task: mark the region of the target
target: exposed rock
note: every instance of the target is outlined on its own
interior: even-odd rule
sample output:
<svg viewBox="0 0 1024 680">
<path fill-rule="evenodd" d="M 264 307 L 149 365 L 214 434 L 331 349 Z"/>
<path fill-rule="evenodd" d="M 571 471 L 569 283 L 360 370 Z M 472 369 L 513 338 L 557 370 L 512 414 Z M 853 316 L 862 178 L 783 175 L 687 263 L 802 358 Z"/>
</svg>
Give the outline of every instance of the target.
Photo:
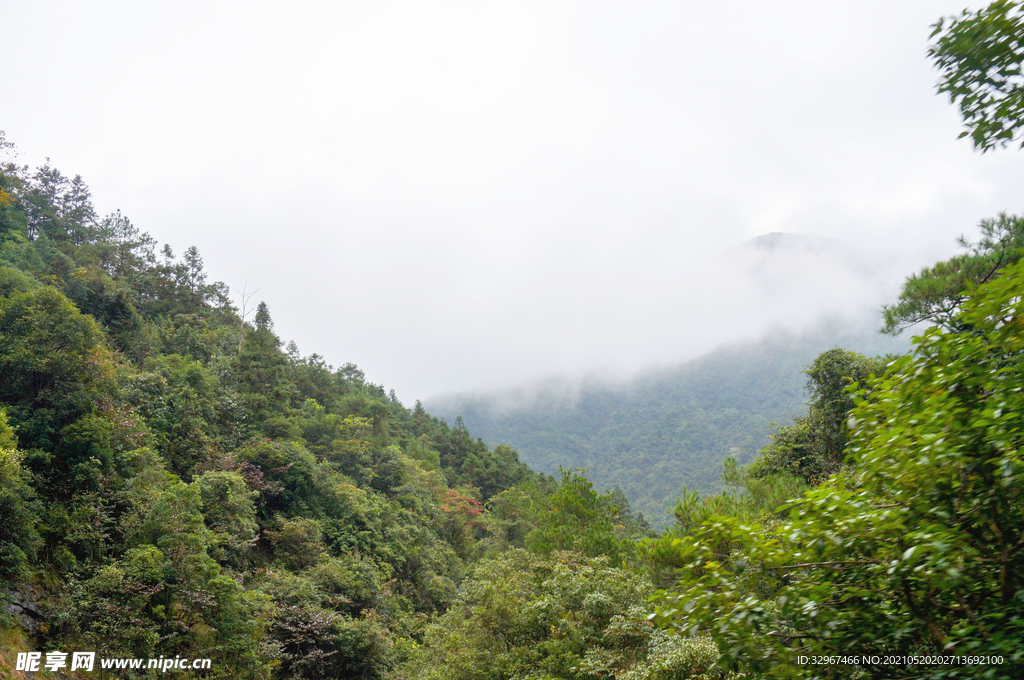
<svg viewBox="0 0 1024 680">
<path fill-rule="evenodd" d="M 31 586 L 21 586 L 16 589 L 7 593 L 8 602 L 4 607 L 5 611 L 12 615 L 17 622 L 27 633 L 34 635 L 39 632 L 40 625 L 43 621 L 43 617 L 36 592 Z"/>
</svg>

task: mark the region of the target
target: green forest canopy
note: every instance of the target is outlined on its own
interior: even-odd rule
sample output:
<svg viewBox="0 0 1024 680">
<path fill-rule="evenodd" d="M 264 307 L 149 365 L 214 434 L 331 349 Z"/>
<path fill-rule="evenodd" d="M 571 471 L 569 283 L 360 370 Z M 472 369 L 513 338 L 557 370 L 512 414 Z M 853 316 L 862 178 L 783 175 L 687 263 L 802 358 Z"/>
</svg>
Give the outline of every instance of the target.
<svg viewBox="0 0 1024 680">
<path fill-rule="evenodd" d="M 836 348 L 808 366 L 813 389 L 807 415 L 779 434 L 749 469 L 726 464 L 723 492 L 702 499 L 686 492 L 675 510 L 675 525 L 653 537 L 619 494 L 597 493 L 587 478 L 569 469 L 557 480 L 535 473 L 507 446 L 488 447 L 458 422 L 449 427 L 417 405 L 408 409 L 350 363 L 334 369 L 320 357 L 282 349 L 265 304 L 250 322 L 233 307 L 226 285 L 208 282 L 199 253 L 190 247 L 180 259 L 121 215 L 97 216 L 85 182 L 46 165 L 32 172 L 7 161 L 0 170 L 0 487 L 1 669 L 8 671 L 27 650 L 94 650 L 102 657 L 210 657 L 211 670 L 181 672 L 182 677 L 323 678 L 630 678 L 850 677 L 1017 678 L 1024 672 L 1024 501 L 1022 495 L 1024 271 L 1011 227 L 969 254 L 990 264 L 992 253 L 1006 253 L 994 269 L 961 258 L 921 273 L 900 295 L 894 329 L 938 309 L 909 356 L 876 361 Z M 1020 3 L 999 2 L 939 24 L 932 54 L 980 149 L 1014 140 L 1021 118 L 1014 104 L 1021 55 Z M 826 664 L 800 663 L 800 656 L 833 658 Z"/>
</svg>

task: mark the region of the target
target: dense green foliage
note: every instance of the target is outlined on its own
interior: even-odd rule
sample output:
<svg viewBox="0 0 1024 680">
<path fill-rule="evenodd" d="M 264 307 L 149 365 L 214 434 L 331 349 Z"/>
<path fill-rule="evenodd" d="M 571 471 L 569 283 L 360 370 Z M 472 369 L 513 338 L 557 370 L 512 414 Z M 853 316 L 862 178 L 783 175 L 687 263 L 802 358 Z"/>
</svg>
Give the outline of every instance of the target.
<svg viewBox="0 0 1024 680">
<path fill-rule="evenodd" d="M 654 680 L 696 677 L 712 680 L 726 677 L 724 673 L 711 669 L 719 654 L 710 639 L 674 637 L 653 626 L 647 618 L 650 608 L 643 603 L 651 584 L 631 570 L 614 566 L 605 558 L 588 559 L 575 552 L 561 552 L 547 559 L 515 549 L 482 562 L 453 606 L 427 630 L 424 643 L 400 677 L 445 680 L 480 680 L 506 678 L 577 678 L 617 677 L 626 680 Z"/>
<path fill-rule="evenodd" d="M 337 369 L 278 340 L 268 306 L 259 303 L 251 320 L 232 305 L 227 286 L 209 282 L 195 247 L 178 259 L 119 213 L 97 217 L 85 182 L 45 165 L 33 172 L 7 161 L 0 168 L 0 674 L 7 678 L 15 654 L 29 650 L 96 650 L 101 657 L 210 657 L 210 671 L 178 671 L 180 677 L 461 679 L 470 680 L 657 680 L 762 678 L 1018 678 L 1024 669 L 1024 286 L 1020 218 L 1005 216 L 982 223 L 982 239 L 970 252 L 912 276 L 885 317 L 888 332 L 930 320 L 909 356 L 866 357 L 849 350 L 782 343 L 724 350 L 626 391 L 587 389 L 575 401 L 543 403 L 514 427 L 488 404 L 470 404 L 466 416 L 523 434 L 561 473 L 560 480 L 531 471 L 508 444 L 489 447 L 458 417 L 451 426 L 372 384 L 353 363 Z M 1023 35 L 1017 3 L 1000 2 L 937 27 L 936 59 L 982 149 L 1014 140 L 1021 123 L 1015 102 Z M 649 510 L 677 496 L 673 523 L 659 536 L 630 508 L 629 495 Z M 777 431 L 754 458 L 772 419 L 795 414 L 803 380 L 807 389 L 806 413 Z M 592 479 L 564 464 L 593 466 Z"/>
<path fill-rule="evenodd" d="M 810 397 L 807 415 L 795 418 L 793 425 L 780 427 L 751 468 L 750 473 L 758 478 L 785 472 L 799 477 L 813 485 L 840 471 L 845 461 L 845 450 L 848 442 L 847 415 L 853 407 L 853 400 L 845 389 L 855 383 L 862 383 L 884 367 L 884 360 L 867 358 L 856 353 L 836 348 L 822 353 L 804 370 L 808 377 L 807 388 Z"/>
<path fill-rule="evenodd" d="M 409 410 L 350 363 L 336 370 L 315 354 L 304 358 L 293 345 L 283 351 L 267 306 L 261 303 L 248 323 L 232 305 L 226 285 L 208 282 L 199 252 L 189 247 L 180 260 L 118 213 L 100 219 L 80 176 L 69 180 L 48 164 L 33 172 L 7 161 L 0 169 L 0 525 L 0 571 L 9 597 L 31 598 L 45 624 L 32 626 L 39 648 L 95 649 L 107 656 L 209 656 L 219 677 L 380 677 L 394 669 L 424 630 L 425 616 L 448 609 L 469 564 L 483 553 L 485 537 L 498 546 L 502 513 L 483 511 L 492 499 L 530 489 L 539 504 L 524 520 L 543 528 L 539 507 L 557 486 L 554 480 L 532 472 L 509 446 L 489 448 L 458 422 L 451 428 L 417 405 Z M 614 508 L 601 500 L 606 524 L 611 525 Z"/>
<path fill-rule="evenodd" d="M 964 10 L 960 17 L 945 17 L 935 25 L 932 37 L 937 39 L 929 51 L 941 72 L 939 91 L 948 94 L 952 102 L 958 104 L 967 128 L 960 137 L 970 136 L 976 148 L 984 152 L 997 147 L 1004 147 L 1020 138 L 1020 131 L 1024 116 L 1024 90 L 1021 69 L 1024 53 L 1021 37 L 1024 33 L 1024 13 L 1021 2 L 997 0 L 981 10 Z"/>
</svg>

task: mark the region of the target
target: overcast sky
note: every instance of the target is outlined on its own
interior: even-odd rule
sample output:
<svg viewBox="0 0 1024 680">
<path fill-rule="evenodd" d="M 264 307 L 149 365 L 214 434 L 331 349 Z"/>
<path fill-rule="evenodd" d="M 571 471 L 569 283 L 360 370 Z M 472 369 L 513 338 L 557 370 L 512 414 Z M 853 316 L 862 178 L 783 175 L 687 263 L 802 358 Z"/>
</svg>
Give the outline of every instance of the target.
<svg viewBox="0 0 1024 680">
<path fill-rule="evenodd" d="M 545 2 L 19 2 L 0 0 L 0 127 L 32 166 L 48 156 L 64 173 L 84 176 L 102 213 L 120 208 L 135 224 L 178 252 L 196 244 L 212 277 L 240 291 L 245 282 L 268 304 L 280 336 L 335 363 L 356 362 L 371 381 L 395 388 L 404 403 L 451 390 L 500 387 L 553 374 L 630 370 L 682 360 L 791 314 L 800 297 L 786 297 L 754 316 L 713 256 L 767 231 L 838 237 L 865 249 L 911 252 L 929 245 L 947 249 L 983 217 L 1023 209 L 1024 158 L 1013 150 L 979 155 L 962 139 L 956 110 L 933 92 L 936 75 L 925 55 L 932 22 L 965 6 L 958 1 Z"/>
</svg>

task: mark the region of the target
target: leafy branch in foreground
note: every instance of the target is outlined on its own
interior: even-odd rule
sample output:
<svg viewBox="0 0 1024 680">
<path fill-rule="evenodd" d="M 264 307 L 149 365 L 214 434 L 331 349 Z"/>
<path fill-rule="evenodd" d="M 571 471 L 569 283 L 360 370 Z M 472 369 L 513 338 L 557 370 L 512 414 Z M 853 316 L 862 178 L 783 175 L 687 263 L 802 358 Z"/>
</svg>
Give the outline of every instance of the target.
<svg viewBox="0 0 1024 680">
<path fill-rule="evenodd" d="M 932 37 L 938 39 L 928 50 L 942 74 L 937 91 L 949 95 L 951 102 L 958 104 L 967 129 L 960 136 L 970 136 L 976 148 L 984 152 L 997 147 L 1004 147 L 1020 138 L 1021 123 L 1024 118 L 1024 80 L 1021 73 L 1021 64 L 1024 59 L 1024 45 L 1020 38 L 1024 33 L 1024 14 L 1021 3 L 999 0 L 978 11 L 964 10 L 960 16 L 940 19 L 933 27 Z"/>
</svg>

